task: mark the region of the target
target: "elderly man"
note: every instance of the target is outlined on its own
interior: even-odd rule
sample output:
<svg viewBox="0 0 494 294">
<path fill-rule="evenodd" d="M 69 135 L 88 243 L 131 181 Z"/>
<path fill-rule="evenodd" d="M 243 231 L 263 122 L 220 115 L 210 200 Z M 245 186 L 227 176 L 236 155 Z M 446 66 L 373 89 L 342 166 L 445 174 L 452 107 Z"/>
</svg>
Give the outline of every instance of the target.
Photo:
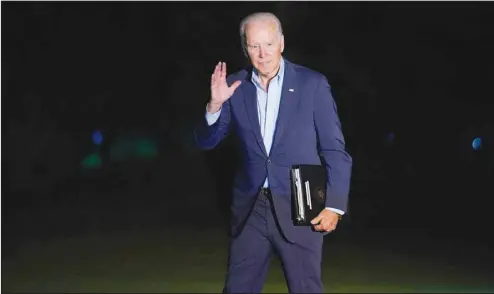
<svg viewBox="0 0 494 294">
<path fill-rule="evenodd" d="M 227 76 L 226 64 L 222 61 L 217 64 L 211 77 L 211 96 L 205 112 L 205 117 L 195 130 L 195 141 L 201 149 L 212 149 L 231 131 L 239 138 L 242 163 L 235 179 L 232 199 L 231 242 L 229 250 L 228 269 L 224 289 L 225 293 L 261 293 L 270 260 L 275 252 L 281 260 L 289 291 L 301 293 L 322 293 L 321 270 L 323 235 L 334 230 L 347 207 L 352 163 L 351 157 L 345 150 L 345 144 L 337 111 L 327 80 L 322 74 L 291 62 L 282 57 L 284 46 L 284 37 L 280 22 L 276 16 L 270 13 L 255 13 L 246 17 L 240 24 L 240 34 L 244 51 L 253 66 Z M 328 173 L 327 206 L 312 222 L 313 226 L 295 226 L 291 218 L 291 194 L 290 167 L 295 164 L 308 164 L 325 165 Z"/>
</svg>

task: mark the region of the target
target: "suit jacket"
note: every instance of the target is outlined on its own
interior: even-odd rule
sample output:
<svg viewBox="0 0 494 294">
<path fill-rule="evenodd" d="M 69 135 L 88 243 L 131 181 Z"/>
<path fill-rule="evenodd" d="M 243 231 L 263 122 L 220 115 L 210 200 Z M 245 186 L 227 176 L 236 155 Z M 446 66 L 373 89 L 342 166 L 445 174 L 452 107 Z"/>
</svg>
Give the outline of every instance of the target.
<svg viewBox="0 0 494 294">
<path fill-rule="evenodd" d="M 266 151 L 261 134 L 258 117 L 256 88 L 251 81 L 252 68 L 248 68 L 227 76 L 228 86 L 237 80 L 243 81 L 230 98 L 223 104 L 220 118 L 210 127 L 204 117 L 193 132 L 197 146 L 205 150 L 213 148 L 231 131 L 238 137 L 241 159 L 241 164 L 236 174 L 233 189 L 231 231 L 234 236 L 240 232 L 251 211 L 259 191 L 267 176 L 273 196 L 273 205 L 278 222 L 287 241 L 294 242 L 307 236 L 308 232 L 312 233 L 308 227 L 297 227 L 293 225 L 291 207 L 291 194 L 290 167 L 295 164 L 326 164 L 328 181 L 326 206 L 346 211 L 347 207 L 351 174 L 352 158 L 345 150 L 345 141 L 343 136 L 335 102 L 331 94 L 330 86 L 324 75 L 299 65 L 292 63 L 285 59 L 285 71 L 279 112 L 273 142 L 269 156 Z"/>
</svg>

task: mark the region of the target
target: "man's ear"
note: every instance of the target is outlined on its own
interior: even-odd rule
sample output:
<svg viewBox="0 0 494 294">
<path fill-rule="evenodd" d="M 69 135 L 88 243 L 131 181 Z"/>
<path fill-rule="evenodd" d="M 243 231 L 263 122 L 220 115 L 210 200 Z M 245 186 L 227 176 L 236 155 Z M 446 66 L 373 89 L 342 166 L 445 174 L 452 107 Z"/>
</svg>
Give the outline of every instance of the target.
<svg viewBox="0 0 494 294">
<path fill-rule="evenodd" d="M 281 48 L 281 53 L 285 52 L 284 51 L 284 36 L 282 33 L 280 42 Z"/>
</svg>

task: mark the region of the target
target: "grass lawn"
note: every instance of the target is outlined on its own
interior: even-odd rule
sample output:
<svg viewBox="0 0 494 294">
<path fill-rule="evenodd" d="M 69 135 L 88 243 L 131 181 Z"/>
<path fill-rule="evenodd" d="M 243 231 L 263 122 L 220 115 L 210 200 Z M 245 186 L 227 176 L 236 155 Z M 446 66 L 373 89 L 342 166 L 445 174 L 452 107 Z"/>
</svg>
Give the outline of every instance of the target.
<svg viewBox="0 0 494 294">
<path fill-rule="evenodd" d="M 212 228 L 196 230 L 189 228 L 185 230 L 176 229 L 120 232 L 79 235 L 69 238 L 55 238 L 25 243 L 16 255 L 2 260 L 2 292 L 55 292 L 59 293 L 80 292 L 141 292 L 189 292 L 221 293 L 226 264 L 228 239 L 222 230 Z M 494 282 L 491 273 L 460 264 L 450 259 L 432 259 L 427 255 L 415 255 L 393 250 L 398 244 L 387 246 L 377 245 L 369 246 L 361 240 L 341 238 L 336 234 L 326 237 L 323 268 L 325 291 L 329 293 L 372 292 L 399 292 L 403 293 L 434 292 L 494 292 Z M 279 260 L 273 259 L 264 289 L 266 293 L 287 292 Z"/>
</svg>

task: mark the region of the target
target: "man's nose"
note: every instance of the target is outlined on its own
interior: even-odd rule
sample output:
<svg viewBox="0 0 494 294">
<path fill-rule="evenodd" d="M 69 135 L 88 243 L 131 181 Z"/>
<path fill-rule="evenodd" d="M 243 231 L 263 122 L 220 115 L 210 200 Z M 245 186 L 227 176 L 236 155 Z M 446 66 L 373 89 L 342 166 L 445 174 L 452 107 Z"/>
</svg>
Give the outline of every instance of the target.
<svg viewBox="0 0 494 294">
<path fill-rule="evenodd" d="M 267 53 L 264 47 L 262 45 L 259 50 L 259 57 L 261 58 L 265 57 Z"/>
</svg>

